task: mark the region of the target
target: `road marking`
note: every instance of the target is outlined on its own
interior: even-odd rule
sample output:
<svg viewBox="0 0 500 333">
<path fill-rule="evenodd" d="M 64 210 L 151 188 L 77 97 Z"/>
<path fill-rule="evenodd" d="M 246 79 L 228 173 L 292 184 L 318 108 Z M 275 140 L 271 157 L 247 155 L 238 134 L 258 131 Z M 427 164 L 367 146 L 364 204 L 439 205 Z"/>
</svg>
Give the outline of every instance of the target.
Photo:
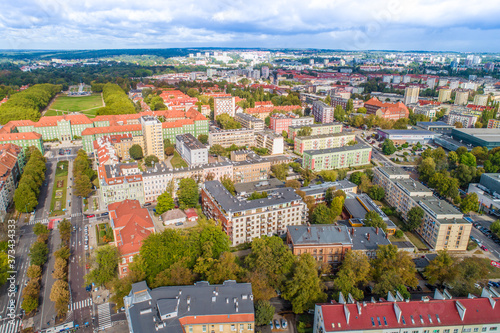
<svg viewBox="0 0 500 333">
<path fill-rule="evenodd" d="M 98 331 L 100 330 L 104 330 L 107 328 L 112 327 L 111 320 L 110 307 L 110 303 L 106 303 L 98 305 L 97 309 L 98 317 Z"/>
<path fill-rule="evenodd" d="M 75 303 L 69 305 L 69 311 L 72 311 L 84 308 L 92 305 L 92 300 L 93 299 L 89 298 L 88 299 L 76 302 L 73 302 Z"/>
<path fill-rule="evenodd" d="M 4 320 L 0 322 L 0 333 L 17 333 L 20 324 L 20 320 L 16 318 L 13 324 L 10 319 L 5 318 Z"/>
</svg>

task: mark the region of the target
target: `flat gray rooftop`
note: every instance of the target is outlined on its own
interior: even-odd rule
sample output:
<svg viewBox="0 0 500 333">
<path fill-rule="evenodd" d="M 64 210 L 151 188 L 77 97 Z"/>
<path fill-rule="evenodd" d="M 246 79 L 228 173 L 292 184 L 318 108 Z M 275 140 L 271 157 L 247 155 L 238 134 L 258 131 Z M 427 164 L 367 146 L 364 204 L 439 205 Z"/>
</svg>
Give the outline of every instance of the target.
<svg viewBox="0 0 500 333">
<path fill-rule="evenodd" d="M 347 227 L 343 225 L 336 226 L 334 225 L 313 225 L 309 226 L 305 225 L 298 225 L 296 226 L 288 226 L 287 231 L 291 238 L 294 245 L 306 245 L 313 244 L 317 245 L 322 244 L 326 245 L 331 244 L 345 244 L 343 245 L 353 244 Z"/>
<path fill-rule="evenodd" d="M 398 184 L 409 192 L 411 193 L 414 192 L 425 192 L 432 196 L 433 191 L 423 185 L 418 181 L 413 179 L 398 179 L 393 181 L 397 184 Z"/>
<path fill-rule="evenodd" d="M 379 170 L 386 174 L 390 176 L 402 176 L 409 177 L 409 173 L 407 172 L 403 169 L 400 167 L 392 166 L 390 167 L 378 167 Z"/>
<path fill-rule="evenodd" d="M 455 131 L 468 135 L 470 135 L 485 141 L 488 142 L 499 142 L 500 140 L 500 129 L 477 128 L 461 128 L 459 129 L 455 128 L 454 130 L 453 128 L 453 133 L 457 133 Z"/>
<path fill-rule="evenodd" d="M 261 180 L 252 182 L 238 183 L 234 184 L 235 190 L 237 194 L 245 193 L 250 194 L 254 192 L 260 192 L 278 189 L 279 188 L 285 188 L 285 184 L 277 178 L 271 178 L 267 180 Z"/>
<path fill-rule="evenodd" d="M 462 215 L 462 213 L 456 208 L 446 201 L 444 200 L 439 199 L 433 196 L 434 197 L 429 197 L 421 198 L 419 199 L 419 203 L 421 203 L 428 207 L 431 210 L 438 215 Z"/>
</svg>

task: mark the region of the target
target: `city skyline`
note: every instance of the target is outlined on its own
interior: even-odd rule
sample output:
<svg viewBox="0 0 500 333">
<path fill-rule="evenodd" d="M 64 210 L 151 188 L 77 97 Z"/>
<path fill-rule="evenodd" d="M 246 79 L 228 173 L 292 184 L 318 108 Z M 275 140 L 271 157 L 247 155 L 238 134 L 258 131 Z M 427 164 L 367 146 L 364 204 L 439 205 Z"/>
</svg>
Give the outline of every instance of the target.
<svg viewBox="0 0 500 333">
<path fill-rule="evenodd" d="M 500 52 L 500 47 L 491 42 L 498 35 L 500 27 L 496 18 L 500 12 L 500 4 L 476 3 L 472 6 L 466 1 L 442 1 L 435 3 L 420 1 L 405 3 L 393 1 L 311 1 L 307 2 L 293 1 L 281 2 L 277 1 L 237 2 L 232 3 L 203 1 L 171 2 L 150 1 L 146 4 L 129 1 L 86 1 L 82 3 L 65 3 L 58 1 L 34 1 L 4 4 L 4 9 L 0 16 L 0 25 L 3 31 L 0 41 L 2 49 L 97 49 L 195 47 L 310 48 L 353 50 L 402 50 L 477 52 Z"/>
</svg>

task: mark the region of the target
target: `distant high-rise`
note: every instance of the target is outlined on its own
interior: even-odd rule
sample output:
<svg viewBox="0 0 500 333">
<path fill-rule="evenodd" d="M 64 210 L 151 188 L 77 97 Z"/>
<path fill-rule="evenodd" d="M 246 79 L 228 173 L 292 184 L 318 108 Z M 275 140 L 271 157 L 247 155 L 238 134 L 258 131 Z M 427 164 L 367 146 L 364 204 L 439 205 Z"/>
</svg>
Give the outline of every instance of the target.
<svg viewBox="0 0 500 333">
<path fill-rule="evenodd" d="M 473 103 L 474 105 L 485 106 L 487 105 L 488 97 L 488 95 L 475 95 L 474 98 Z"/>
<path fill-rule="evenodd" d="M 406 105 L 410 104 L 414 104 L 418 102 L 419 94 L 419 90 L 420 90 L 419 86 L 411 86 L 405 88 L 405 91 L 403 103 Z"/>
<path fill-rule="evenodd" d="M 444 89 L 440 89 L 439 92 L 438 98 L 438 102 L 443 103 L 451 100 L 451 89 L 446 88 Z"/>
<path fill-rule="evenodd" d="M 453 90 L 458 88 L 460 83 L 460 81 L 456 80 L 452 81 L 451 81 L 449 86 L 451 90 L 452 89 Z"/>
<path fill-rule="evenodd" d="M 434 89 L 436 84 L 436 78 L 428 78 L 426 83 L 427 83 L 428 88 L 430 89 Z"/>
<path fill-rule="evenodd" d="M 223 114 L 223 113 L 227 114 L 232 117 L 236 116 L 235 115 L 235 97 L 229 96 L 225 97 L 218 97 L 214 98 L 214 119 L 219 115 Z"/>
<path fill-rule="evenodd" d="M 454 104 L 457 105 L 467 105 L 468 103 L 469 92 L 466 90 L 459 90 L 457 91 L 456 92 L 455 100 Z"/>
<path fill-rule="evenodd" d="M 261 69 L 262 75 L 263 78 L 267 79 L 269 76 L 269 67 L 265 66 L 264 65 Z"/>
<path fill-rule="evenodd" d="M 144 156 L 155 155 L 160 161 L 164 160 L 164 147 L 162 131 L 162 124 L 156 117 L 152 116 L 142 116 L 140 119 L 144 141 L 144 147 L 145 149 Z"/>
</svg>

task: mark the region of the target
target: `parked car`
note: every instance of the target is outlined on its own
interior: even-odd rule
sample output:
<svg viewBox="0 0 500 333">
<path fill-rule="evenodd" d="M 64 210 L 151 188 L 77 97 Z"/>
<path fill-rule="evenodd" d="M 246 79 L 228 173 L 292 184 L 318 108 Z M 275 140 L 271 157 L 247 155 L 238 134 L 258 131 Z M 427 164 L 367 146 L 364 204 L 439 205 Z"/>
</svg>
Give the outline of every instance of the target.
<svg viewBox="0 0 500 333">
<path fill-rule="evenodd" d="M 109 215 L 109 212 L 105 212 L 100 214 L 102 215 L 100 216 L 105 216 Z"/>
<path fill-rule="evenodd" d="M 177 222 L 176 221 L 175 226 L 179 226 L 183 225 L 183 222 Z"/>
<path fill-rule="evenodd" d="M 91 215 L 86 215 L 87 218 L 91 218 L 95 217 L 95 214 L 89 214 Z"/>
<path fill-rule="evenodd" d="M 148 202 L 149 203 L 146 203 L 142 206 L 149 206 L 152 204 Z"/>
<path fill-rule="evenodd" d="M 481 246 L 481 249 L 486 252 L 489 250 L 484 246 Z"/>
<path fill-rule="evenodd" d="M 282 318 L 281 321 L 281 325 L 283 329 L 286 329 L 287 327 L 287 323 L 286 319 Z"/>
<path fill-rule="evenodd" d="M 281 327 L 279 322 L 276 318 L 274 321 L 274 324 L 276 329 L 280 329 Z"/>
<path fill-rule="evenodd" d="M 274 328 L 272 319 L 269 324 L 272 331 Z"/>
</svg>

